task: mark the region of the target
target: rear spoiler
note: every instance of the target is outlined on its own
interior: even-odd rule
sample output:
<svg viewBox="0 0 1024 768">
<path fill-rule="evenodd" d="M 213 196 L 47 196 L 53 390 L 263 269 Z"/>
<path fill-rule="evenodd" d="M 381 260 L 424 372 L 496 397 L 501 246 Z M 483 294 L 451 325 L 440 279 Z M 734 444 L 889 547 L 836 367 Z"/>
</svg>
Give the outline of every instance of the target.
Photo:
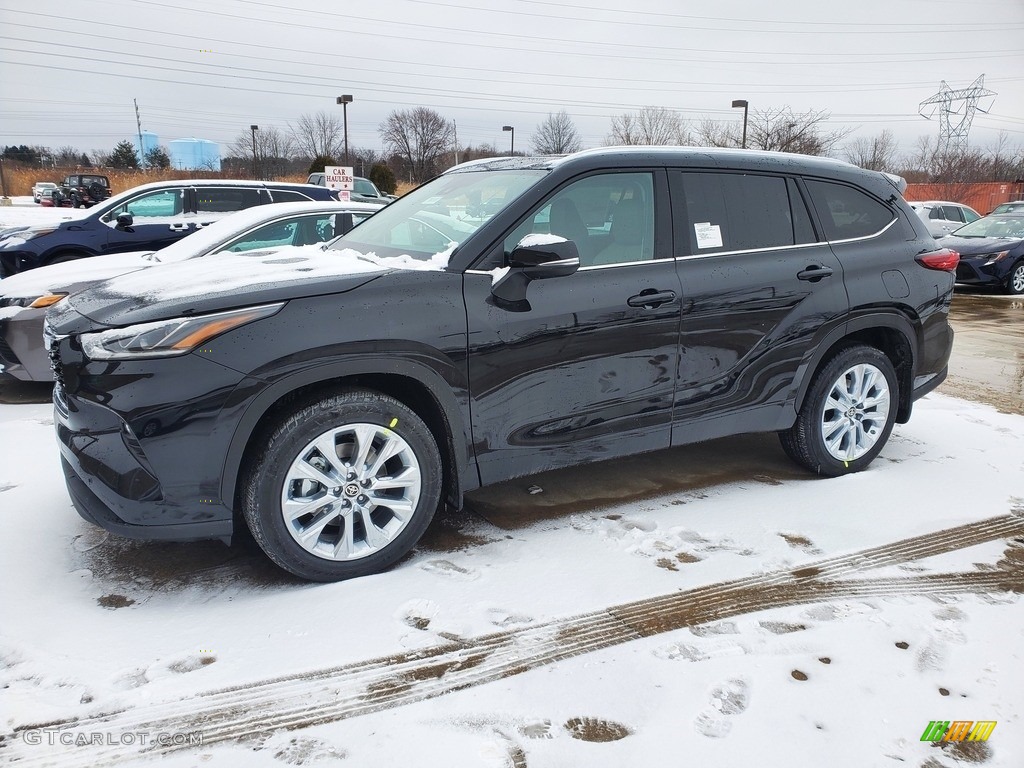
<svg viewBox="0 0 1024 768">
<path fill-rule="evenodd" d="M 906 179 L 898 175 L 885 172 L 881 174 L 892 184 L 896 187 L 901 195 L 903 195 L 907 188 L 907 183 Z"/>
</svg>

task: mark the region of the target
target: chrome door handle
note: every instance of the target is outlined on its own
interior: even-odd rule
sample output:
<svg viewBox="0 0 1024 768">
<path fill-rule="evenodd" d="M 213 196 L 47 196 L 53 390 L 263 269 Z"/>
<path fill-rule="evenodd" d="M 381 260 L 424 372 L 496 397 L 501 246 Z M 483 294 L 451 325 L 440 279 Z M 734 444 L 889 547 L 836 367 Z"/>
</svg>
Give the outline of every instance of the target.
<svg viewBox="0 0 1024 768">
<path fill-rule="evenodd" d="M 816 282 L 823 278 L 832 276 L 834 272 L 833 268 L 823 265 L 813 264 L 797 273 L 798 280 Z"/>
</svg>

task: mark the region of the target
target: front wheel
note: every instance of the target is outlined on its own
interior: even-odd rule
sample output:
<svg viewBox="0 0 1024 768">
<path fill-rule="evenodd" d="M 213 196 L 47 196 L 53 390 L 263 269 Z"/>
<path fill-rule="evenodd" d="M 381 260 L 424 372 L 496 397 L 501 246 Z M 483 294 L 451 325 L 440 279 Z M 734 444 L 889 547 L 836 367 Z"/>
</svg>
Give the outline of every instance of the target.
<svg viewBox="0 0 1024 768">
<path fill-rule="evenodd" d="M 1020 260 L 1014 266 L 1007 279 L 1006 286 L 1006 292 L 1011 295 L 1019 295 L 1024 294 L 1024 260 Z"/>
<path fill-rule="evenodd" d="M 351 390 L 300 404 L 273 427 L 243 472 L 242 513 L 257 543 L 276 564 L 298 576 L 315 581 L 335 581 L 383 571 L 411 550 L 429 524 L 440 501 L 442 470 L 440 455 L 431 431 L 413 411 L 392 397 L 366 390 Z"/>
<path fill-rule="evenodd" d="M 779 434 L 783 448 L 794 461 L 819 475 L 836 476 L 864 470 L 878 454 L 888 439 L 894 424 L 898 402 L 898 384 L 895 371 L 889 359 L 877 349 L 864 345 L 850 345 L 837 351 L 815 376 L 794 426 Z"/>
</svg>

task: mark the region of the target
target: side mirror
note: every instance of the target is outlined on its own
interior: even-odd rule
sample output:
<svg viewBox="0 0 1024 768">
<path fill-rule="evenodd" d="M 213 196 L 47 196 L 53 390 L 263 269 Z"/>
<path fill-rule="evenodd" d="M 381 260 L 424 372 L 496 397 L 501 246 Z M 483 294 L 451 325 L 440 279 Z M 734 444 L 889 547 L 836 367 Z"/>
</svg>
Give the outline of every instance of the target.
<svg viewBox="0 0 1024 768">
<path fill-rule="evenodd" d="M 529 283 L 534 280 L 570 276 L 578 270 L 580 265 L 577 245 L 572 241 L 549 235 L 528 235 L 516 247 L 508 257 L 509 271 L 492 286 L 491 292 L 496 301 L 511 310 L 527 310 L 526 293 Z"/>
<path fill-rule="evenodd" d="M 126 229 L 132 226 L 134 221 L 132 213 L 124 212 L 117 215 L 116 220 L 116 226 L 122 229 Z"/>
<path fill-rule="evenodd" d="M 531 280 L 553 277 L 563 277 L 573 275 L 580 266 L 577 246 L 573 241 L 550 235 L 528 235 L 517 245 L 508 258 L 508 266 L 512 269 L 522 269 L 524 274 Z"/>
</svg>

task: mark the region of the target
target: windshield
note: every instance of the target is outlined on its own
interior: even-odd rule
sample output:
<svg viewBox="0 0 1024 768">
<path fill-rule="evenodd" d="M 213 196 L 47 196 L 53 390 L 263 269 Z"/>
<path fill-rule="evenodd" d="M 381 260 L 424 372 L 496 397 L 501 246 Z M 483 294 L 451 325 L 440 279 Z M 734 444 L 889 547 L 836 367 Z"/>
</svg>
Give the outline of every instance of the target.
<svg viewBox="0 0 1024 768">
<path fill-rule="evenodd" d="M 408 256 L 415 260 L 445 265 L 452 251 L 488 220 L 503 209 L 548 172 L 543 170 L 492 171 L 464 172 L 442 176 L 405 195 L 373 215 L 350 233 L 332 242 L 329 248 L 339 250 L 351 249 L 370 257 Z"/>
<path fill-rule="evenodd" d="M 1024 215 L 1013 216 L 1002 215 L 984 217 L 962 227 L 952 233 L 959 237 L 976 237 L 1017 238 L 1024 237 Z"/>
<path fill-rule="evenodd" d="M 356 178 L 354 182 L 354 192 L 358 194 L 375 197 L 379 196 L 376 187 L 368 180 L 360 178 Z"/>
</svg>

